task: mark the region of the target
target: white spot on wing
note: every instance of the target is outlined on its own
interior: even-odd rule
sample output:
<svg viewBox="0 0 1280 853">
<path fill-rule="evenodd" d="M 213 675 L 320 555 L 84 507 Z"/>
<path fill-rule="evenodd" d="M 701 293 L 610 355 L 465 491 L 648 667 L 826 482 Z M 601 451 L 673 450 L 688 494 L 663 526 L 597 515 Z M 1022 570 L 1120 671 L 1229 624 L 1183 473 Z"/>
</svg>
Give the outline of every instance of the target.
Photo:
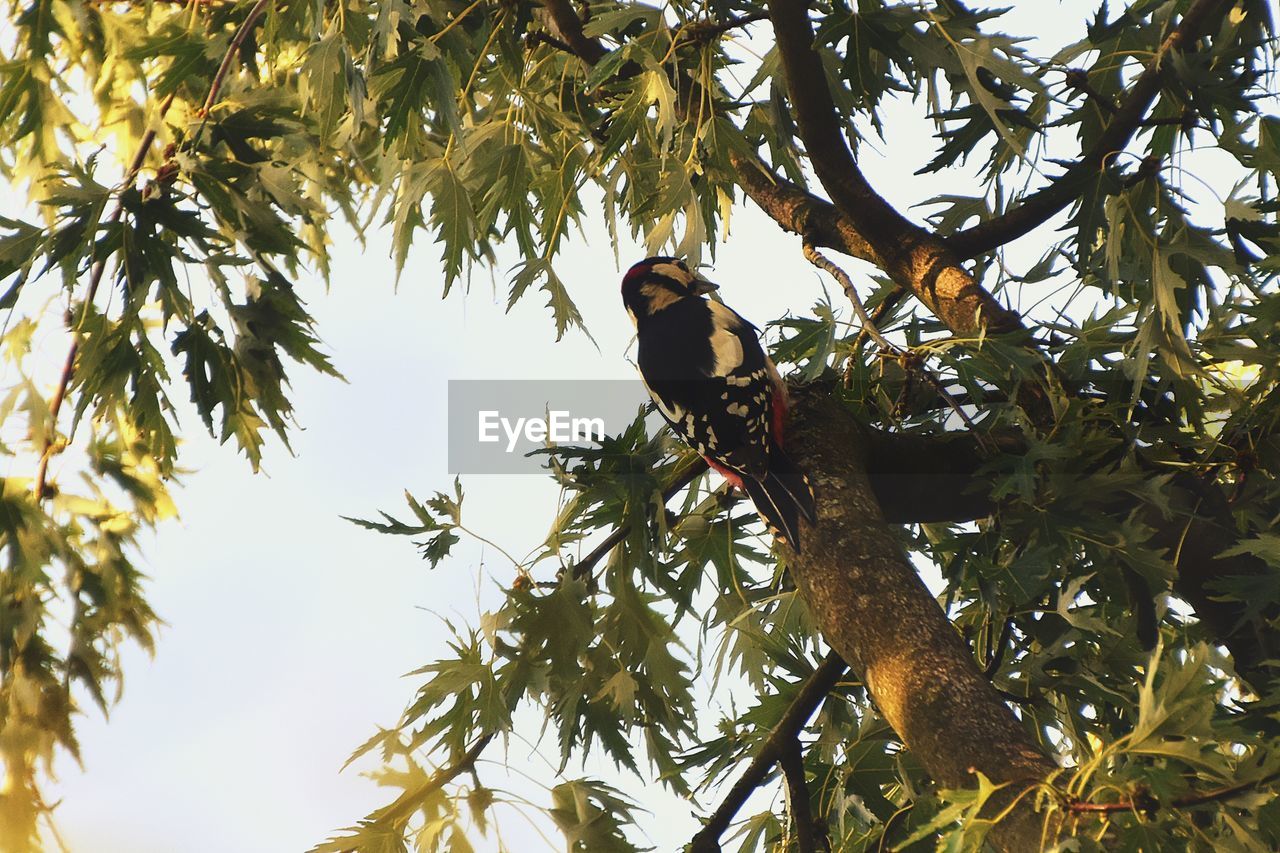
<svg viewBox="0 0 1280 853">
<path fill-rule="evenodd" d="M 735 331 L 743 327 L 743 321 L 735 312 L 718 302 L 708 300 L 707 304 L 712 316 L 713 329 L 711 337 L 711 343 L 715 361 L 713 369 L 715 376 L 728 376 L 742 364 L 744 355 L 741 341 Z"/>
</svg>

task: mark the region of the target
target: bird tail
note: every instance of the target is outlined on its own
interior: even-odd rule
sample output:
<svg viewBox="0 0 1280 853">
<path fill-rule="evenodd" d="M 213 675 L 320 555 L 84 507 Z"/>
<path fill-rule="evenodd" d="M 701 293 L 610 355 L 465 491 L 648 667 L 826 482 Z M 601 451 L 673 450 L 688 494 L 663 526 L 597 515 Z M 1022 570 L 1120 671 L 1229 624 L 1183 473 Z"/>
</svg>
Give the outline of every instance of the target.
<svg viewBox="0 0 1280 853">
<path fill-rule="evenodd" d="M 742 477 L 743 487 L 775 537 L 781 537 L 795 549 L 800 548 L 799 519 L 802 515 L 811 524 L 816 523 L 816 512 L 813 493 L 806 475 L 776 443 L 770 450 L 769 467 L 762 478 Z"/>
</svg>

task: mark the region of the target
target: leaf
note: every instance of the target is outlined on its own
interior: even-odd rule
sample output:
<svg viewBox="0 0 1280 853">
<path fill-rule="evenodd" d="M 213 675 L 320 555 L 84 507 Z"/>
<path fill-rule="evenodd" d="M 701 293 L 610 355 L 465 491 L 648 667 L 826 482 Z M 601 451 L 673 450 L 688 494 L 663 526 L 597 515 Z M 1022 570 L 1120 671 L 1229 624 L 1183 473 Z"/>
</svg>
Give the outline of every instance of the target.
<svg viewBox="0 0 1280 853">
<path fill-rule="evenodd" d="M 507 305 L 508 312 L 532 284 L 540 281 L 540 289 L 548 296 L 547 307 L 551 309 L 556 329 L 556 341 L 561 340 L 568 329 L 574 327 L 580 329 L 590 338 L 578 308 L 568 294 L 567 290 L 550 263 L 541 259 L 527 259 L 516 266 L 511 282 Z"/>
<path fill-rule="evenodd" d="M 1258 557 L 1273 567 L 1280 567 L 1280 534 L 1262 532 L 1253 537 L 1228 548 L 1217 555 L 1217 559 L 1250 554 Z"/>
<path fill-rule="evenodd" d="M 565 837 L 571 851 L 586 853 L 633 853 L 649 848 L 639 848 L 627 840 L 622 828 L 633 823 L 636 806 L 614 788 L 602 782 L 589 779 L 566 781 L 551 790 L 553 806 L 549 813 Z"/>
<path fill-rule="evenodd" d="M 431 89 L 429 85 L 436 60 L 419 51 L 411 51 L 392 62 L 379 67 L 370 78 L 369 93 L 377 102 L 384 104 L 383 110 L 385 118 L 382 130 L 382 146 L 385 151 L 398 141 L 405 150 L 419 143 L 420 126 Z"/>
<path fill-rule="evenodd" d="M 45 238 L 45 230 L 22 221 L 0 216 L 0 227 L 9 232 L 0 238 L 0 282 L 19 271 L 28 269 L 41 248 Z M 26 276 L 24 272 L 11 286 L 0 300 L 0 309 L 12 309 Z"/>
<path fill-rule="evenodd" d="M 340 31 L 336 26 L 331 26 L 329 30 L 310 47 L 301 68 L 302 78 L 305 82 L 304 96 L 322 139 L 327 139 L 334 133 L 339 121 L 346 112 L 348 91 L 347 81 L 349 60 L 344 40 Z"/>
<path fill-rule="evenodd" d="M 1000 78 L 1017 83 L 1023 89 L 1038 94 L 1043 93 L 1043 84 L 1012 61 L 1001 56 L 999 52 L 1011 50 L 1016 42 L 1006 37 L 978 37 L 964 42 L 957 47 L 956 55 L 970 84 L 968 93 L 986 113 L 1004 142 L 1023 159 L 1026 155 L 1026 143 L 1013 132 L 1008 124 L 1015 113 L 1018 117 L 1014 123 L 1038 131 L 1039 124 L 1025 119 L 1020 110 L 1013 109 L 1007 104 L 1008 97 L 1002 93 L 1016 91 L 1009 84 L 997 82 Z"/>
<path fill-rule="evenodd" d="M 436 230 L 438 242 L 443 244 L 443 255 L 446 293 L 452 283 L 461 276 L 464 256 L 472 254 L 471 249 L 475 242 L 475 214 L 471 204 L 470 193 L 464 185 L 451 160 L 447 158 L 440 158 L 426 163 L 426 186 L 432 198 L 431 211 L 431 221 Z"/>
</svg>

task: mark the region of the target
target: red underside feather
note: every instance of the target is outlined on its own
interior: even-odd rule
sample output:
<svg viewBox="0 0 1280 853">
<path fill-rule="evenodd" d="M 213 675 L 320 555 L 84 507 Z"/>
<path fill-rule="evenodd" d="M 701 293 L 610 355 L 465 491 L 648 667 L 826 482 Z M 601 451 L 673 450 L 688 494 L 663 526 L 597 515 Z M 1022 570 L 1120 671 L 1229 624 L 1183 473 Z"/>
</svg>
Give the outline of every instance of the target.
<svg viewBox="0 0 1280 853">
<path fill-rule="evenodd" d="M 732 485 L 740 489 L 743 487 L 741 477 L 734 471 L 722 465 L 709 457 L 703 456 L 710 467 L 717 471 Z"/>
</svg>

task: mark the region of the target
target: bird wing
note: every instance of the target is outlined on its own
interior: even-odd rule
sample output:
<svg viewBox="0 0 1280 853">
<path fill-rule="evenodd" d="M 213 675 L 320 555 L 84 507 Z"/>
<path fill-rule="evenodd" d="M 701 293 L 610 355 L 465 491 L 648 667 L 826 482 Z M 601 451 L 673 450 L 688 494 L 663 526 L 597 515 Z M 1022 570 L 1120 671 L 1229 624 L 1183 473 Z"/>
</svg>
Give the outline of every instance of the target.
<svg viewBox="0 0 1280 853">
<path fill-rule="evenodd" d="M 658 326 L 642 337 L 638 360 L 643 379 L 660 413 L 680 436 L 701 454 L 715 459 L 724 466 L 756 478 L 762 476 L 768 467 L 769 451 L 768 434 L 772 410 L 771 365 L 760 344 L 755 327 L 720 302 L 691 299 L 663 311 Z"/>
</svg>

